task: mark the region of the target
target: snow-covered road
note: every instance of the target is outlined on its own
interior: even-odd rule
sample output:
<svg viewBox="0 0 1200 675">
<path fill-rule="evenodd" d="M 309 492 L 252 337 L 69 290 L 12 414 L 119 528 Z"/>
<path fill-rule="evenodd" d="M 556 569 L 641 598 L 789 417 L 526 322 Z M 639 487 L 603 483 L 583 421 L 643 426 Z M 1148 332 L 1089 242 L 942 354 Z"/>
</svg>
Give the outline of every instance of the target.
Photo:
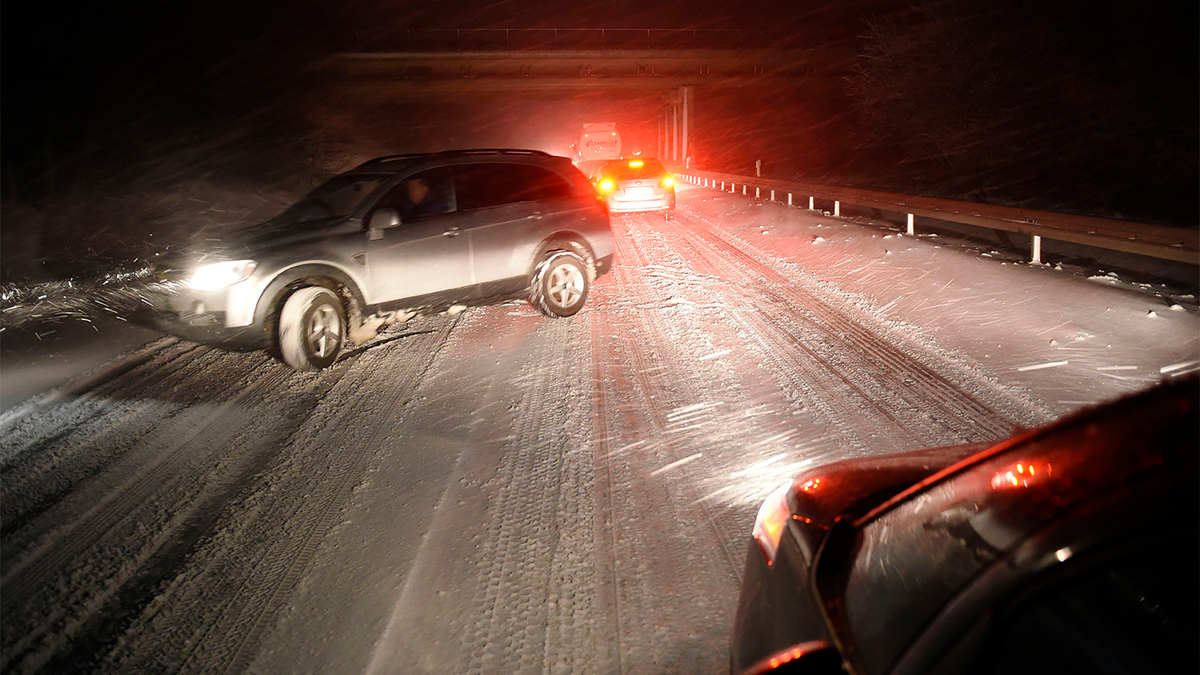
<svg viewBox="0 0 1200 675">
<path fill-rule="evenodd" d="M 295 373 L 260 353 L 230 353 L 165 337 L 127 354 L 94 387 L 34 399 L 1 415 L 0 668 L 6 672 L 521 673 L 719 673 L 726 669 L 728 636 L 751 522 L 762 497 L 803 466 L 844 457 L 993 439 L 1200 366 L 1200 322 L 1194 310 L 1162 297 L 1048 267 L 1027 265 L 808 211 L 682 186 L 677 221 L 647 216 L 616 217 L 617 266 L 594 286 L 587 309 L 569 320 L 546 320 L 526 305 L 506 305 L 413 320 L 382 334 L 319 375 Z"/>
</svg>

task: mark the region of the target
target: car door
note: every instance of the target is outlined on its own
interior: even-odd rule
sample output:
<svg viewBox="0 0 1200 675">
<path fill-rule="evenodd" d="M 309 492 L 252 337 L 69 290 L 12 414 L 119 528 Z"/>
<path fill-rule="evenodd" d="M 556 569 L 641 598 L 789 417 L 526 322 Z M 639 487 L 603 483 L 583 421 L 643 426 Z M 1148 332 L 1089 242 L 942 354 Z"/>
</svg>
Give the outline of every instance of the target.
<svg viewBox="0 0 1200 675">
<path fill-rule="evenodd" d="M 395 209 L 402 216 L 398 226 L 382 230 L 373 241 L 368 234 L 365 256 L 370 288 L 368 303 L 382 307 L 463 302 L 474 299 L 470 260 L 470 242 L 466 232 L 470 213 L 458 209 L 452 172 L 444 167 L 420 172 L 404 180 L 385 195 L 367 215 L 367 223 L 375 211 L 384 208 Z M 415 187 L 423 183 L 424 191 Z"/>
<path fill-rule="evenodd" d="M 508 163 L 477 165 L 461 183 L 465 192 L 471 184 L 482 193 L 490 195 L 491 204 L 482 204 L 473 211 L 471 226 L 472 263 L 475 280 L 483 297 L 494 297 L 522 291 L 527 287 L 531 261 L 537 247 L 549 233 L 572 190 L 570 183 L 552 171 L 538 166 Z"/>
</svg>

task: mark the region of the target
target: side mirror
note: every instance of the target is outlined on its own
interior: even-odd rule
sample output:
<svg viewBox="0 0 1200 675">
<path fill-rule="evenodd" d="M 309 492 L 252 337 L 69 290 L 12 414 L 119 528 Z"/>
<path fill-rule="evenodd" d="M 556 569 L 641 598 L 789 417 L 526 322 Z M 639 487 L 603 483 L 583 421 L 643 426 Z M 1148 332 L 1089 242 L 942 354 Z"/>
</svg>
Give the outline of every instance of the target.
<svg viewBox="0 0 1200 675">
<path fill-rule="evenodd" d="M 368 223 L 368 234 L 369 240 L 377 240 L 382 238 L 384 230 L 396 227 L 401 224 L 401 219 L 397 210 L 390 208 L 381 208 L 374 212 L 371 216 Z"/>
</svg>

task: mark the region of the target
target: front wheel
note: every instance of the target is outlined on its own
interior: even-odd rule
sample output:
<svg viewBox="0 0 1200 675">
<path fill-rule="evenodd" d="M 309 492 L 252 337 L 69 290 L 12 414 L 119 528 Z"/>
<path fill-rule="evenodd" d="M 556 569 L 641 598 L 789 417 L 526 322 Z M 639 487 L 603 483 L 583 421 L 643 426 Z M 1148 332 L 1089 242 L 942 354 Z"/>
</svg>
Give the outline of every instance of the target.
<svg viewBox="0 0 1200 675">
<path fill-rule="evenodd" d="M 346 324 L 341 303 L 335 293 L 323 287 L 307 287 L 294 292 L 284 304 L 279 320 L 279 346 L 284 362 L 297 370 L 312 371 L 328 367 L 336 361 L 345 340 Z"/>
<path fill-rule="evenodd" d="M 540 312 L 549 317 L 568 317 L 577 313 L 583 306 L 587 298 L 589 287 L 587 268 L 582 258 L 574 253 L 563 251 L 559 251 L 552 254 L 539 264 L 535 273 L 532 286 L 531 301 Z"/>
</svg>

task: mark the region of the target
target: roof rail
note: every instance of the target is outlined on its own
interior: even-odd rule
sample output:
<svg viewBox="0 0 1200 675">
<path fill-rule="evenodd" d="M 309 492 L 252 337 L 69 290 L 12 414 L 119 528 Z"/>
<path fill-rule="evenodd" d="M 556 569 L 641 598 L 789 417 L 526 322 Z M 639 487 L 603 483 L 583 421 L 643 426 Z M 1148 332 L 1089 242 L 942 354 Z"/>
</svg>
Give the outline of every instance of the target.
<svg viewBox="0 0 1200 675">
<path fill-rule="evenodd" d="M 548 153 L 538 150 L 511 148 L 479 148 L 475 149 L 458 149 L 442 151 L 433 154 L 437 156 L 444 156 L 467 155 L 467 156 L 497 154 L 506 155 L 504 154 L 535 156 L 549 156 Z"/>
<path fill-rule="evenodd" d="M 389 161 L 412 159 L 428 156 L 431 153 L 411 153 L 407 154 L 403 154 L 389 155 L 377 157 L 367 160 L 354 168 L 357 169 L 383 163 Z"/>
<path fill-rule="evenodd" d="M 377 165 L 385 162 L 434 157 L 441 157 L 495 155 L 551 156 L 547 152 L 538 150 L 511 148 L 478 148 L 474 149 L 459 149 L 447 150 L 429 153 L 416 153 L 389 155 L 373 158 L 356 166 L 354 170 Z"/>
</svg>

